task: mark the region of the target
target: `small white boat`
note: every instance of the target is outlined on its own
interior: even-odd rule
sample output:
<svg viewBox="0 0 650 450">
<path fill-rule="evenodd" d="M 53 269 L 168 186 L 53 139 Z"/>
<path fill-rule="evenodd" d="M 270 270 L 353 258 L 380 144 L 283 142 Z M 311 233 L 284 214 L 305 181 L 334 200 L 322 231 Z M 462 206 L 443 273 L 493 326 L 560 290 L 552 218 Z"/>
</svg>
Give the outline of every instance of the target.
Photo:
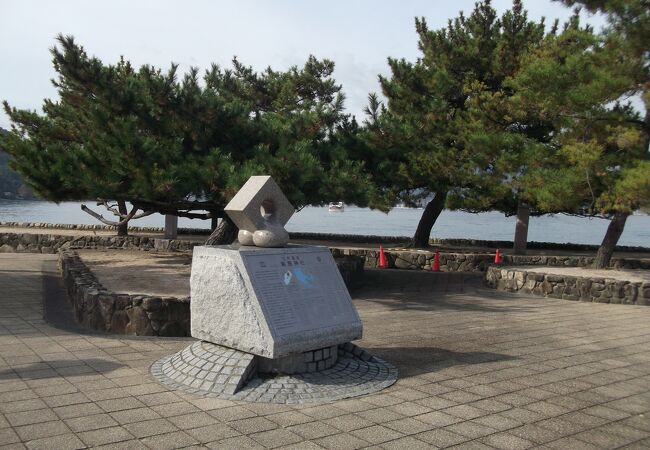
<svg viewBox="0 0 650 450">
<path fill-rule="evenodd" d="M 344 203 L 342 202 L 330 202 L 328 208 L 329 212 L 344 212 Z"/>
</svg>

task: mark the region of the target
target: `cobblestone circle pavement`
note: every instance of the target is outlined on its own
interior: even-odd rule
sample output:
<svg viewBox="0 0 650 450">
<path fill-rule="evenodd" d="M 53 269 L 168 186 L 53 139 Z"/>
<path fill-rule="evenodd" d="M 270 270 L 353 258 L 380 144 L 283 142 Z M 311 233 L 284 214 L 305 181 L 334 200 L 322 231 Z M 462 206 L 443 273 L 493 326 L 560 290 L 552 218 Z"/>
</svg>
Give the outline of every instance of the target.
<svg viewBox="0 0 650 450">
<path fill-rule="evenodd" d="M 177 353 L 158 360 L 152 365 L 151 373 L 159 381 L 175 389 L 207 397 L 258 402 L 281 403 L 302 403 L 325 402 L 363 395 L 379 391 L 395 383 L 397 379 L 397 369 L 381 359 L 373 356 L 353 344 L 339 346 L 339 357 L 337 363 L 331 368 L 318 372 L 279 376 L 254 376 L 246 383 L 248 376 L 246 372 L 251 370 L 252 355 L 205 342 L 199 341 Z"/>
<path fill-rule="evenodd" d="M 412 449 L 458 448 L 465 449 L 650 449 L 650 307 L 584 303 L 504 293 L 486 289 L 474 274 L 368 271 L 365 286 L 351 294 L 364 324 L 364 339 L 354 342 L 399 369 L 398 381 L 383 391 L 324 404 L 287 404 L 248 402 L 202 397 L 162 385 L 148 372 L 155 361 L 185 348 L 195 340 L 176 338 L 135 338 L 87 333 L 74 328 L 55 313 L 65 310 L 63 302 L 50 309 L 51 296 L 66 294 L 54 281 L 59 280 L 55 257 L 35 254 L 1 254 L 0 259 L 0 449 L 161 449 L 184 448 L 239 449 L 355 449 L 359 448 Z M 44 292 L 48 317 L 56 326 L 43 320 Z"/>
</svg>

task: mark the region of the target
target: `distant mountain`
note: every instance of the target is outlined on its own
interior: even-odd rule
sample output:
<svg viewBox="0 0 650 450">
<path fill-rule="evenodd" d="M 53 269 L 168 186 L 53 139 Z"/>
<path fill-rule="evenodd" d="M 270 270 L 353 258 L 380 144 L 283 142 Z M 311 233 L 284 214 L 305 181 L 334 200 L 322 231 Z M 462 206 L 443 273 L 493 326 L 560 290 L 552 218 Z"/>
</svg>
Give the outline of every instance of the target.
<svg viewBox="0 0 650 450">
<path fill-rule="evenodd" d="M 8 164 L 11 158 L 11 157 L 0 148 L 0 198 L 23 199 L 30 199 L 34 198 L 33 191 L 23 181 L 19 174 L 11 169 Z M 0 127 L 0 134 L 4 134 L 8 132 Z"/>
</svg>

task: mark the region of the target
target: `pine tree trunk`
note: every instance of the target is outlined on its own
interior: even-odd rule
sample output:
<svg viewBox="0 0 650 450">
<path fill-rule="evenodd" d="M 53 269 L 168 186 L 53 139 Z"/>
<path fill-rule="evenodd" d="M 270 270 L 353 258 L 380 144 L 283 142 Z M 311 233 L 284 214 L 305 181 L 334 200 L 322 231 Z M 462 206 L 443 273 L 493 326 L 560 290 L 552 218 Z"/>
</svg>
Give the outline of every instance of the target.
<svg viewBox="0 0 650 450">
<path fill-rule="evenodd" d="M 434 198 L 426 205 L 412 240 L 410 246 L 416 248 L 423 248 L 428 247 L 431 231 L 436 221 L 444 208 L 447 195 L 447 191 L 439 191 L 434 194 Z"/>
<path fill-rule="evenodd" d="M 529 206 L 524 203 L 519 203 L 517 211 L 517 217 L 514 240 L 513 253 L 516 255 L 525 255 L 527 247 L 527 238 L 529 222 L 530 212 Z"/>
<path fill-rule="evenodd" d="M 220 222 L 218 226 L 214 230 L 206 241 L 204 245 L 225 245 L 233 243 L 237 239 L 238 229 L 236 225 L 232 222 L 228 216 L 225 216 Z"/>
<path fill-rule="evenodd" d="M 604 238 L 598 250 L 594 263 L 594 269 L 604 269 L 608 267 L 614 251 L 619 239 L 623 232 L 626 221 L 630 213 L 622 212 L 616 212 L 608 227 Z"/>
<path fill-rule="evenodd" d="M 128 236 L 128 222 L 125 223 L 117 226 L 117 235 L 120 236 Z M 123 215 L 127 215 L 128 213 L 128 209 L 126 205 L 126 201 L 118 200 L 117 203 L 118 207 L 118 211 Z M 122 221 L 122 217 L 117 220 Z"/>
<path fill-rule="evenodd" d="M 165 216 L 164 239 L 176 239 L 178 234 L 178 217 L 170 214 L 166 214 Z"/>
</svg>

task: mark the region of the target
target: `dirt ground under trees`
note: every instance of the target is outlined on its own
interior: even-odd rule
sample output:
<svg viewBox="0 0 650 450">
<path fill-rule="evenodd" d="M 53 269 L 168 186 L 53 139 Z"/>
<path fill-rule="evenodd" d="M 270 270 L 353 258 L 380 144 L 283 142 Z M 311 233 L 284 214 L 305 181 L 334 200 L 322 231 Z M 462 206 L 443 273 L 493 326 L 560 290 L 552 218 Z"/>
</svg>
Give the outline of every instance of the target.
<svg viewBox="0 0 650 450">
<path fill-rule="evenodd" d="M 190 288 L 191 256 L 187 254 L 116 250 L 84 250 L 78 252 L 83 261 L 92 271 L 104 287 L 114 292 L 123 293 L 181 297 L 189 296 Z"/>
</svg>

